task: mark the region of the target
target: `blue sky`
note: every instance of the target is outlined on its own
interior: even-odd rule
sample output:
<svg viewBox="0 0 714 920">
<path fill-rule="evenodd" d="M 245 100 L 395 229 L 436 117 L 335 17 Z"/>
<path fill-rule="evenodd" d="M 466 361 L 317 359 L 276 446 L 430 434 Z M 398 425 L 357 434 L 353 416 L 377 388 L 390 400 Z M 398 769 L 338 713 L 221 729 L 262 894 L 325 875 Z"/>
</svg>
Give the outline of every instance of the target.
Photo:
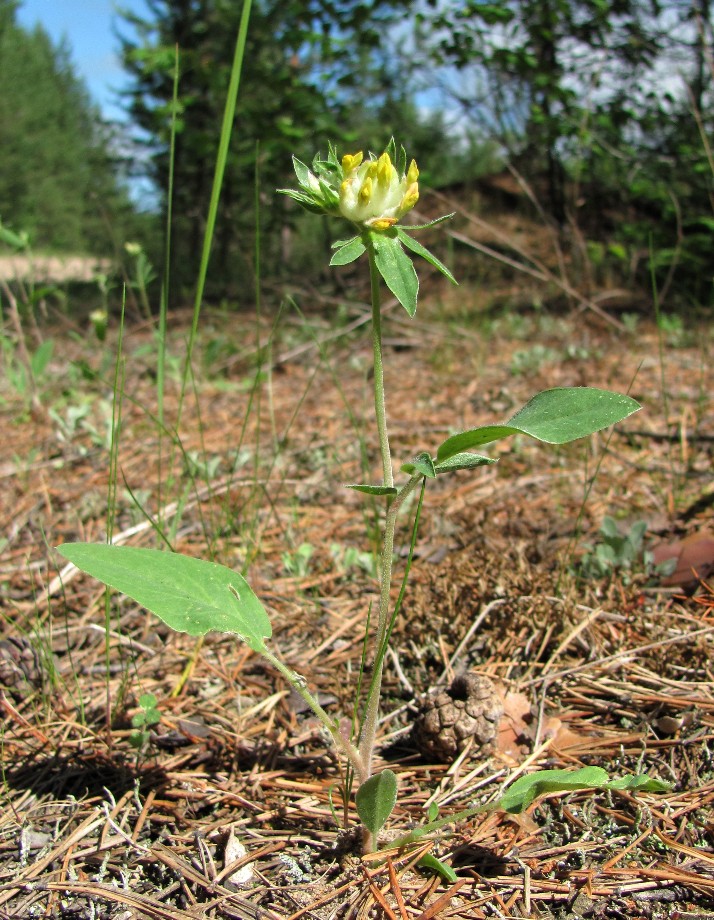
<svg viewBox="0 0 714 920">
<path fill-rule="evenodd" d="M 115 119 L 123 117 L 117 102 L 115 93 L 125 85 L 125 78 L 118 56 L 118 42 L 113 32 L 117 19 L 117 5 L 143 15 L 145 11 L 143 0 L 119 0 L 119 4 L 112 0 L 22 0 L 17 17 L 19 24 L 29 29 L 39 22 L 55 43 L 64 37 L 68 40 L 77 75 L 84 80 L 93 98 L 99 104 L 106 118 Z"/>
</svg>

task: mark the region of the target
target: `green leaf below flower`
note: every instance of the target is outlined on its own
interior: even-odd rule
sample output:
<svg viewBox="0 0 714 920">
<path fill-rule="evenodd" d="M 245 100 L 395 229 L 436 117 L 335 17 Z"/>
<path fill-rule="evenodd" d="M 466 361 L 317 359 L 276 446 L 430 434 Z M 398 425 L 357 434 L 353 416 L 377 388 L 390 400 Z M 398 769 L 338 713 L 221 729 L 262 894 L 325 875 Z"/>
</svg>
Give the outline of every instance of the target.
<svg viewBox="0 0 714 920">
<path fill-rule="evenodd" d="M 374 248 L 376 266 L 387 286 L 412 318 L 416 313 L 419 281 L 412 260 L 404 251 L 396 234 L 391 235 L 387 232 L 374 232 L 370 234 Z"/>
<path fill-rule="evenodd" d="M 458 283 L 450 271 L 440 260 L 427 250 L 424 246 L 414 239 L 400 227 L 396 228 L 399 240 L 409 249 L 417 255 L 419 255 L 436 268 L 454 284 L 457 285 Z"/>
<path fill-rule="evenodd" d="M 337 266 L 350 264 L 357 259 L 367 250 L 361 238 L 357 236 L 349 240 L 342 242 L 339 248 L 333 254 L 330 261 L 330 266 Z"/>
</svg>

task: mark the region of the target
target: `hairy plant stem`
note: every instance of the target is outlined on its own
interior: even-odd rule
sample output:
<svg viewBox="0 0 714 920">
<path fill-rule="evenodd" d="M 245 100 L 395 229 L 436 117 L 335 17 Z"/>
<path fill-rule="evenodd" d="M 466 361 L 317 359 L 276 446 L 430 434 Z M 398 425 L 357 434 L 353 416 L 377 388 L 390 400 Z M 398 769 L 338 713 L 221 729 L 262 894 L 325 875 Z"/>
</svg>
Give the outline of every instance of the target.
<svg viewBox="0 0 714 920">
<path fill-rule="evenodd" d="M 372 311 L 372 335 L 374 362 L 373 379 L 376 418 L 383 472 L 383 485 L 387 487 L 393 487 L 393 478 L 391 454 L 389 445 L 386 418 L 384 381 L 382 351 L 380 277 L 377 267 L 374 246 L 368 230 L 362 237 L 368 255 L 370 271 Z"/>
<path fill-rule="evenodd" d="M 334 744 L 345 756 L 354 768 L 358 776 L 362 777 L 365 771 L 365 766 L 360 752 L 357 748 L 340 730 L 339 724 L 327 714 L 316 698 L 309 690 L 305 678 L 290 668 L 266 648 L 261 651 L 262 656 L 273 665 L 302 698 L 329 732 Z"/>
<path fill-rule="evenodd" d="M 420 474 L 415 473 L 392 500 L 386 515 L 381 556 L 381 577 L 379 611 L 377 631 L 375 639 L 375 650 L 374 669 L 367 697 L 359 741 L 359 751 L 365 768 L 362 781 L 368 779 L 371 774 L 372 761 L 378 723 L 378 715 L 381 690 L 383 664 L 386 653 L 391 623 L 390 610 L 390 595 L 392 572 L 392 563 L 397 516 L 404 501 L 423 478 Z"/>
<path fill-rule="evenodd" d="M 362 784 L 371 776 L 372 761 L 377 728 L 385 644 L 390 622 L 390 593 L 392 574 L 392 564 L 396 519 L 399 508 L 406 494 L 411 488 L 406 487 L 395 496 L 388 496 L 380 562 L 380 594 L 375 645 L 374 668 L 359 737 L 359 750 L 363 765 L 363 770 L 358 778 Z M 383 473 L 383 484 L 387 487 L 393 487 L 392 461 L 387 430 L 382 352 L 380 278 L 376 263 L 374 248 L 369 232 L 362 235 L 369 259 L 371 286 L 372 312 L 372 335 L 374 359 L 374 376 L 373 380 L 376 417 Z M 365 840 L 365 849 L 369 848 L 374 841 Z"/>
</svg>

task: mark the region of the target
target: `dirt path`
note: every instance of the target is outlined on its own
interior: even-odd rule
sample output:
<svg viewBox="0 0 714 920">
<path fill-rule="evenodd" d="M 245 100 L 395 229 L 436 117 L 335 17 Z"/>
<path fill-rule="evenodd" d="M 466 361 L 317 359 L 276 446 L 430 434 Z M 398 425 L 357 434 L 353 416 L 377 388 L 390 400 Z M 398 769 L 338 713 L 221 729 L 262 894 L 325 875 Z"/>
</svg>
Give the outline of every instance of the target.
<svg viewBox="0 0 714 920">
<path fill-rule="evenodd" d="M 98 273 L 108 273 L 112 267 L 111 260 L 85 256 L 52 256 L 0 255 L 0 281 L 10 282 L 20 280 L 25 282 L 61 284 L 67 282 L 92 282 Z"/>
</svg>

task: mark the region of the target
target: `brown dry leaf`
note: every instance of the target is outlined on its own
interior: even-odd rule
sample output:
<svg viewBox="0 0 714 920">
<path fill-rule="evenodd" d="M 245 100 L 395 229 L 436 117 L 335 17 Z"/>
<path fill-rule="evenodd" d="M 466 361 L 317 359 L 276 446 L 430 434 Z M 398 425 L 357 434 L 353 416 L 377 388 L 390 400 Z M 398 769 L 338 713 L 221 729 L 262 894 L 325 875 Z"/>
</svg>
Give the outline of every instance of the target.
<svg viewBox="0 0 714 920">
<path fill-rule="evenodd" d="M 577 748 L 583 744 L 583 735 L 575 731 L 566 724 L 560 722 L 560 726 L 554 734 L 553 739 L 552 748 L 562 752 L 572 748 Z"/>
<path fill-rule="evenodd" d="M 526 694 L 515 692 L 510 692 L 505 695 L 503 700 L 504 710 L 497 736 L 497 749 L 501 754 L 517 763 L 522 759 L 523 747 L 518 740 L 529 735 L 529 724 L 532 720 L 531 703 Z"/>
<path fill-rule="evenodd" d="M 501 819 L 505 822 L 509 822 L 517 827 L 526 834 L 530 835 L 538 832 L 539 826 L 535 820 L 526 812 L 522 812 L 517 814 L 511 813 L 504 813 Z"/>
<path fill-rule="evenodd" d="M 653 560 L 656 566 L 670 559 L 676 559 L 676 566 L 673 572 L 661 579 L 661 585 L 671 587 L 679 586 L 685 593 L 693 593 L 701 582 L 714 570 L 714 534 L 707 531 L 699 531 L 681 540 L 659 544 L 653 548 Z"/>
</svg>

